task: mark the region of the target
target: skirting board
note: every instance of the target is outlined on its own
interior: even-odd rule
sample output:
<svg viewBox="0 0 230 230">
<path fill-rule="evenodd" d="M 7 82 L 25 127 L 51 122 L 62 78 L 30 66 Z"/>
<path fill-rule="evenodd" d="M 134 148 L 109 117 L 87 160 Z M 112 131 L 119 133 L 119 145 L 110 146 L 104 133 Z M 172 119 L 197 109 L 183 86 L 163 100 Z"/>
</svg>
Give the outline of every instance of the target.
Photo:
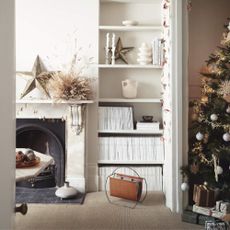
<svg viewBox="0 0 230 230">
<path fill-rule="evenodd" d="M 84 193 L 85 193 L 86 189 L 85 188 L 85 178 L 79 177 L 66 177 L 66 181 L 68 181 L 72 187 L 76 188 L 79 192 Z"/>
</svg>

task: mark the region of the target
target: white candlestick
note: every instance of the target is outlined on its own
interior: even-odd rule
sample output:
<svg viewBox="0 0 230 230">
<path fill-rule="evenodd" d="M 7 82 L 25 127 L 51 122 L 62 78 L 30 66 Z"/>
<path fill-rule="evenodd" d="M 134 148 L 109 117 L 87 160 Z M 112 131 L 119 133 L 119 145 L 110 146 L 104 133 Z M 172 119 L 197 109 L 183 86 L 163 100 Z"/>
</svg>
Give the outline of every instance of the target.
<svg viewBox="0 0 230 230">
<path fill-rule="evenodd" d="M 110 38 L 109 37 L 109 33 L 107 33 L 106 36 L 106 48 L 109 48 L 109 42 Z"/>
<path fill-rule="evenodd" d="M 115 47 L 115 34 L 113 32 L 112 39 L 112 47 Z"/>
</svg>

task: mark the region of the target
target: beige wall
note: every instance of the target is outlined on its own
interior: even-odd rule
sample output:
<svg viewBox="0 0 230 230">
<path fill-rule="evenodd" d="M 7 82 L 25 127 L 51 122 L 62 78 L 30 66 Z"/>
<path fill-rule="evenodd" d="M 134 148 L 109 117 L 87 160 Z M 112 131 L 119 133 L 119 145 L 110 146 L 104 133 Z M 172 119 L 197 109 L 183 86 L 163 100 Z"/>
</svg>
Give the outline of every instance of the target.
<svg viewBox="0 0 230 230">
<path fill-rule="evenodd" d="M 200 96 L 200 90 L 199 86 L 200 84 L 199 71 L 203 64 L 204 65 L 209 56 L 216 48 L 219 44 L 224 30 L 223 25 L 227 21 L 227 17 L 230 17 L 230 0 L 192 0 L 192 9 L 189 15 L 189 64 L 188 68 L 189 82 L 189 95 L 190 99 L 195 98 Z"/>
</svg>

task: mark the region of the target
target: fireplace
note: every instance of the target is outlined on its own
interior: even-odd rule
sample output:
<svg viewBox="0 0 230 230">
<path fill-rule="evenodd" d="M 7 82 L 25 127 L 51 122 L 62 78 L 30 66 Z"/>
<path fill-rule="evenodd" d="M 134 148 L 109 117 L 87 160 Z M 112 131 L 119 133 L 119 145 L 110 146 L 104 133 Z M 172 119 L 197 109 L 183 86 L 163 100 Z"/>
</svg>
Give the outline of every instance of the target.
<svg viewBox="0 0 230 230">
<path fill-rule="evenodd" d="M 16 119 L 16 148 L 30 148 L 41 153 L 51 155 L 54 160 L 54 164 L 50 166 L 40 174 L 36 177 L 28 181 L 18 182 L 16 186 L 41 188 L 48 187 L 62 186 L 64 184 L 65 176 L 65 121 L 61 119 Z"/>
</svg>

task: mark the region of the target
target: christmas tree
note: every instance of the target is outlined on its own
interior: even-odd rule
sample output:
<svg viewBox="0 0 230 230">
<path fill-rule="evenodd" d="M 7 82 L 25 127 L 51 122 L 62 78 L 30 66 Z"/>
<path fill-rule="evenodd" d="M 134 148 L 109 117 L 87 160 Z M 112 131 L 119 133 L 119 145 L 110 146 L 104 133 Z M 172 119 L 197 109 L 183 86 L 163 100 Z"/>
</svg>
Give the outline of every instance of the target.
<svg viewBox="0 0 230 230">
<path fill-rule="evenodd" d="M 225 26 L 226 30 L 221 44 L 215 52 L 209 56 L 206 66 L 201 69 L 201 96 L 200 100 L 193 101 L 190 105 L 192 108 L 193 112 L 191 116 L 191 124 L 189 130 L 189 150 L 188 165 L 182 168 L 183 175 L 187 178 L 190 185 L 190 192 L 192 192 L 192 188 L 194 183 L 204 184 L 211 188 L 219 191 L 221 195 L 221 199 L 230 200 L 230 24 Z"/>
</svg>

